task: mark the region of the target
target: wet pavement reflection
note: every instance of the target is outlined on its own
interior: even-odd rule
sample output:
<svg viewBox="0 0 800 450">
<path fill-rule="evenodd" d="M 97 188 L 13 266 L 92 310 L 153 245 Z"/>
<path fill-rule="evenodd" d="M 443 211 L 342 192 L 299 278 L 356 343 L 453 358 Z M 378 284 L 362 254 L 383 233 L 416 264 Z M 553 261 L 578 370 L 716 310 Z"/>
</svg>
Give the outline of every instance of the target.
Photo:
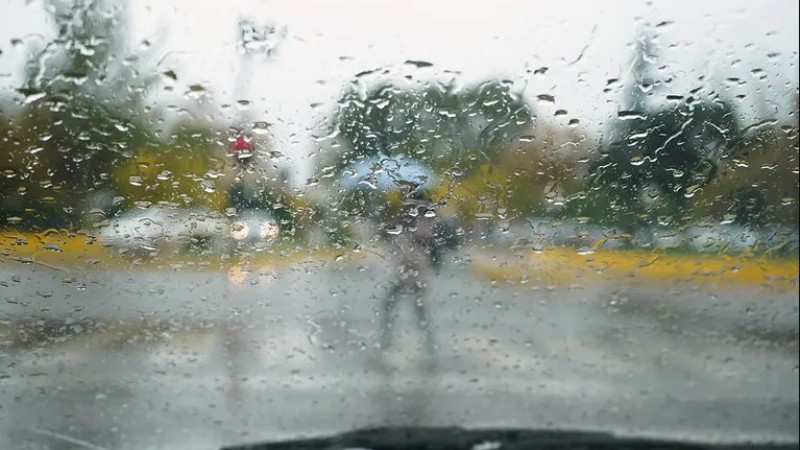
<svg viewBox="0 0 800 450">
<path fill-rule="evenodd" d="M 677 297 L 649 286 L 630 287 L 622 297 L 619 284 L 545 290 L 493 284 L 478 279 L 465 267 L 447 266 L 428 284 L 429 321 L 437 339 L 432 353 L 410 301 L 397 302 L 390 346 L 381 343 L 385 325 L 383 300 L 392 287 L 393 269 L 389 262 L 378 259 L 277 270 L 266 276 L 252 270 L 239 280 L 223 272 L 143 272 L 139 289 L 122 282 L 128 275 L 110 271 L 88 274 L 104 280 L 78 292 L 49 269 L 18 266 L 6 270 L 37 277 L 63 301 L 43 309 L 33 293 L 11 292 L 21 303 L 4 311 L 0 380 L 0 448 L 218 448 L 222 445 L 332 432 L 372 425 L 420 425 L 600 427 L 650 433 L 669 432 L 690 435 L 797 437 L 797 300 L 795 294 L 759 293 L 759 302 L 748 292 L 696 292 Z M 748 313 L 725 309 L 725 305 L 747 305 Z"/>
</svg>

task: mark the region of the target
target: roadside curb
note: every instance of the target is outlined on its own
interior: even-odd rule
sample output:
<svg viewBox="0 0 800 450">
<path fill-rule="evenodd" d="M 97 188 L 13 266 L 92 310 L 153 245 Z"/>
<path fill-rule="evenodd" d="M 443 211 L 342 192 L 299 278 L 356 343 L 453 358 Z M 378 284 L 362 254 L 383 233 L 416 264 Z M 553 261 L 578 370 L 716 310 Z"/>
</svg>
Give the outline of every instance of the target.
<svg viewBox="0 0 800 450">
<path fill-rule="evenodd" d="M 503 248 L 479 250 L 473 253 L 471 269 L 480 278 L 498 282 L 539 286 L 567 286 L 609 281 L 642 282 L 727 288 L 750 287 L 796 291 L 798 284 L 798 261 L 794 259 L 775 259 L 750 255 L 722 255 L 676 254 L 635 250 L 607 250 L 583 251 L 570 247 L 555 247 L 540 252 L 511 250 Z M 168 255 L 152 258 L 121 255 L 101 243 L 88 232 L 68 233 L 53 229 L 37 233 L 0 230 L 0 263 L 33 264 L 56 270 L 99 267 L 157 270 L 193 270 L 226 271 L 230 274 L 272 271 L 289 267 L 361 260 L 381 256 L 376 252 L 366 249 L 361 250 L 322 248 L 314 250 L 277 249 L 273 251 L 222 257 L 218 255 Z"/>
<path fill-rule="evenodd" d="M 67 233 L 52 229 L 37 233 L 8 230 L 0 230 L 0 264 L 4 263 L 37 265 L 56 270 L 100 268 L 123 268 L 127 270 L 145 269 L 150 270 L 200 270 L 219 271 L 269 269 L 278 269 L 298 265 L 357 260 L 369 257 L 369 251 L 358 251 L 347 249 L 324 248 L 304 250 L 277 248 L 272 251 L 252 252 L 245 252 L 222 256 L 210 254 L 178 254 L 170 253 L 153 257 L 121 254 L 110 247 L 104 245 L 95 237 L 87 232 Z"/>
<path fill-rule="evenodd" d="M 592 252 L 581 252 L 574 248 L 560 247 L 537 252 L 526 252 L 515 254 L 505 251 L 503 257 L 492 257 L 485 254 L 473 258 L 473 272 L 483 279 L 513 284 L 528 284 L 536 286 L 564 286 L 588 284 L 603 281 L 624 281 L 628 283 L 646 282 L 674 286 L 686 285 L 734 289 L 742 287 L 752 287 L 783 290 L 798 290 L 798 261 L 773 259 L 751 256 L 711 255 L 678 255 L 665 253 L 638 251 L 600 250 Z"/>
</svg>

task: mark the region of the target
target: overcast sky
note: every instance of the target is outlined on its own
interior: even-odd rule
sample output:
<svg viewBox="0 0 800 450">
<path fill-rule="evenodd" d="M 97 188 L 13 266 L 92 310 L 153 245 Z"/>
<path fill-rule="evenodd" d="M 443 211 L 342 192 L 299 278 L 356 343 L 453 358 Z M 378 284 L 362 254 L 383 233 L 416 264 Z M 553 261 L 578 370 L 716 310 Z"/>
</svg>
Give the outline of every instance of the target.
<svg viewBox="0 0 800 450">
<path fill-rule="evenodd" d="M 424 79 L 446 79 L 446 70 L 461 71 L 459 82 L 466 84 L 492 75 L 512 79 L 532 98 L 545 92 L 556 97 L 556 105 L 538 105 L 538 114 L 551 115 L 555 108 L 569 110 L 564 120 L 576 117 L 589 129 L 598 129 L 618 110 L 619 88 L 604 93 L 609 78 L 624 78 L 637 29 L 667 22 L 656 29 L 661 50 L 659 64 L 676 80 L 672 88 L 679 94 L 704 84 L 697 78 L 702 75 L 729 90 L 730 97 L 762 90 L 760 96 L 785 115 L 798 81 L 798 2 L 794 0 L 751 1 L 686 0 L 678 1 L 576 1 L 496 0 L 490 2 L 455 0 L 305 0 L 300 1 L 136 0 L 129 3 L 132 49 L 145 39 L 158 43 L 154 50 L 163 58 L 161 69 L 173 69 L 180 77 L 173 93 L 157 90 L 152 101 L 167 104 L 191 84 L 208 86 L 218 104 L 230 103 L 242 96 L 251 101 L 250 115 L 271 123 L 276 144 L 302 168 L 315 143 L 311 137 L 346 83 L 363 70 L 389 66 Z M 42 0 L 0 0 L 0 89 L 17 88 L 26 46 L 11 44 L 11 39 L 38 39 L 51 33 Z M 237 22 L 242 15 L 284 26 L 287 33 L 272 61 L 256 57 L 246 66 L 237 52 Z M 426 60 L 434 64 L 424 70 L 402 65 L 405 60 Z M 739 103 L 745 111 L 753 110 L 753 94 Z M 768 76 L 760 81 L 750 71 L 761 68 Z M 545 75 L 534 75 L 534 69 L 549 67 Z M 236 117 L 235 107 L 227 111 L 230 121 Z M 742 84 L 725 80 L 737 76 Z M 250 80 L 245 90 L 241 85 L 246 78 Z M 242 76 L 244 66 L 250 77 Z"/>
</svg>

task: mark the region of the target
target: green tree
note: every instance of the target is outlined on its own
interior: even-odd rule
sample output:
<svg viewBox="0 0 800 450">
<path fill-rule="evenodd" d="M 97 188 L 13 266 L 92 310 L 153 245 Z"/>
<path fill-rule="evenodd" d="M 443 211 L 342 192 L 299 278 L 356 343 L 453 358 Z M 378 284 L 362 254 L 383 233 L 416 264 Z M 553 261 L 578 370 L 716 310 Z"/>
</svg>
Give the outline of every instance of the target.
<svg viewBox="0 0 800 450">
<path fill-rule="evenodd" d="M 43 226 L 71 226 L 80 224 L 81 211 L 88 197 L 111 188 L 113 168 L 122 165 L 135 155 L 137 149 L 146 147 L 157 140 L 150 128 L 152 115 L 145 105 L 147 90 L 157 79 L 148 61 L 152 49 L 135 52 L 129 46 L 124 2 L 112 0 L 47 0 L 44 5 L 53 28 L 53 38 L 41 47 L 29 47 L 29 58 L 25 67 L 23 86 L 19 90 L 20 106 L 0 145 L 7 159 L 3 161 L 11 170 L 17 169 L 25 176 L 14 177 L 2 187 L 4 196 L 11 196 L 15 210 L 37 219 L 32 222 Z"/>
<path fill-rule="evenodd" d="M 341 96 L 334 122 L 343 143 L 343 149 L 334 156 L 334 165 L 342 167 L 359 158 L 383 154 L 389 156 L 403 154 L 421 159 L 436 169 L 443 169 L 458 165 L 464 170 L 473 169 L 484 163 L 494 161 L 501 143 L 518 135 L 533 122 L 533 109 L 524 99 L 513 92 L 509 83 L 492 80 L 460 89 L 431 82 L 422 88 L 402 86 L 397 83 L 385 82 L 363 92 L 354 86 Z"/>
<path fill-rule="evenodd" d="M 159 203 L 164 202 L 180 207 L 205 207 L 215 210 L 223 210 L 227 205 L 227 197 L 222 179 L 221 137 L 224 133 L 223 128 L 212 122 L 194 118 L 184 120 L 176 124 L 168 136 L 135 149 L 135 155 L 126 162 L 115 167 L 112 171 L 112 186 L 115 192 L 123 198 L 122 207 L 128 208 L 139 202 Z"/>
<path fill-rule="evenodd" d="M 731 104 L 720 95 L 713 92 L 706 96 L 695 93 L 681 100 L 676 105 L 652 100 L 656 93 L 663 94 L 654 68 L 657 60 L 652 36 L 643 35 L 638 38 L 629 84 L 623 102 L 631 109 L 621 110 L 609 129 L 599 158 L 592 167 L 590 179 L 590 195 L 587 199 L 587 207 L 604 220 L 632 225 L 654 210 L 641 203 L 640 193 L 648 187 L 653 187 L 659 192 L 662 204 L 668 205 L 673 217 L 678 219 L 684 215 L 695 192 L 717 176 L 720 160 L 731 154 L 736 147 L 739 134 L 739 127 Z"/>
<path fill-rule="evenodd" d="M 776 122 L 759 127 L 757 131 L 742 138 L 742 149 L 726 160 L 715 179 L 703 188 L 701 192 L 695 197 L 694 214 L 699 217 L 710 216 L 720 220 L 732 221 L 742 225 L 762 226 L 774 224 L 790 225 L 796 227 L 798 223 L 798 162 L 800 158 L 797 129 L 791 122 L 785 123 Z M 758 120 L 756 124 L 765 122 Z"/>
<path fill-rule="evenodd" d="M 15 137 L 26 157 L 25 165 L 38 168 L 42 173 L 32 177 L 46 177 L 52 185 L 72 194 L 57 200 L 74 208 L 76 199 L 110 185 L 110 170 L 133 155 L 134 149 L 155 140 L 148 127 L 147 112 L 144 102 L 147 88 L 156 79 L 148 74 L 143 55 L 135 54 L 128 49 L 124 3 L 99 0 L 80 0 L 76 1 L 50 0 L 45 5 L 51 19 L 55 37 L 41 49 L 31 49 L 31 57 L 26 65 L 24 86 L 18 91 L 25 96 L 24 105 L 16 120 Z"/>
</svg>

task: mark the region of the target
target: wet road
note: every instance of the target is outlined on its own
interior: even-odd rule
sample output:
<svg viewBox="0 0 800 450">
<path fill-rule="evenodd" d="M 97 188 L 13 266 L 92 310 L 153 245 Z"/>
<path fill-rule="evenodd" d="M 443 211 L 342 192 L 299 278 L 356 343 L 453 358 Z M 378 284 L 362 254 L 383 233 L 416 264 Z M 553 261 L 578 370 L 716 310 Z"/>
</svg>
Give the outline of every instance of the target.
<svg viewBox="0 0 800 450">
<path fill-rule="evenodd" d="M 468 268 L 451 266 L 431 283 L 430 310 L 437 346 L 435 355 L 425 355 L 410 304 L 401 305 L 393 348 L 377 349 L 380 324 L 378 303 L 389 281 L 389 267 L 378 260 L 300 265 L 290 269 L 237 272 L 148 270 L 64 272 L 40 266 L 0 265 L 2 300 L 0 311 L 0 449 L 144 448 L 213 449 L 222 445 L 330 432 L 371 425 L 437 425 L 604 428 L 624 432 L 678 435 L 711 439 L 768 438 L 798 440 L 798 294 L 757 290 L 677 291 L 661 286 L 634 286 L 620 280 L 572 289 L 495 285 L 477 278 Z"/>
</svg>

